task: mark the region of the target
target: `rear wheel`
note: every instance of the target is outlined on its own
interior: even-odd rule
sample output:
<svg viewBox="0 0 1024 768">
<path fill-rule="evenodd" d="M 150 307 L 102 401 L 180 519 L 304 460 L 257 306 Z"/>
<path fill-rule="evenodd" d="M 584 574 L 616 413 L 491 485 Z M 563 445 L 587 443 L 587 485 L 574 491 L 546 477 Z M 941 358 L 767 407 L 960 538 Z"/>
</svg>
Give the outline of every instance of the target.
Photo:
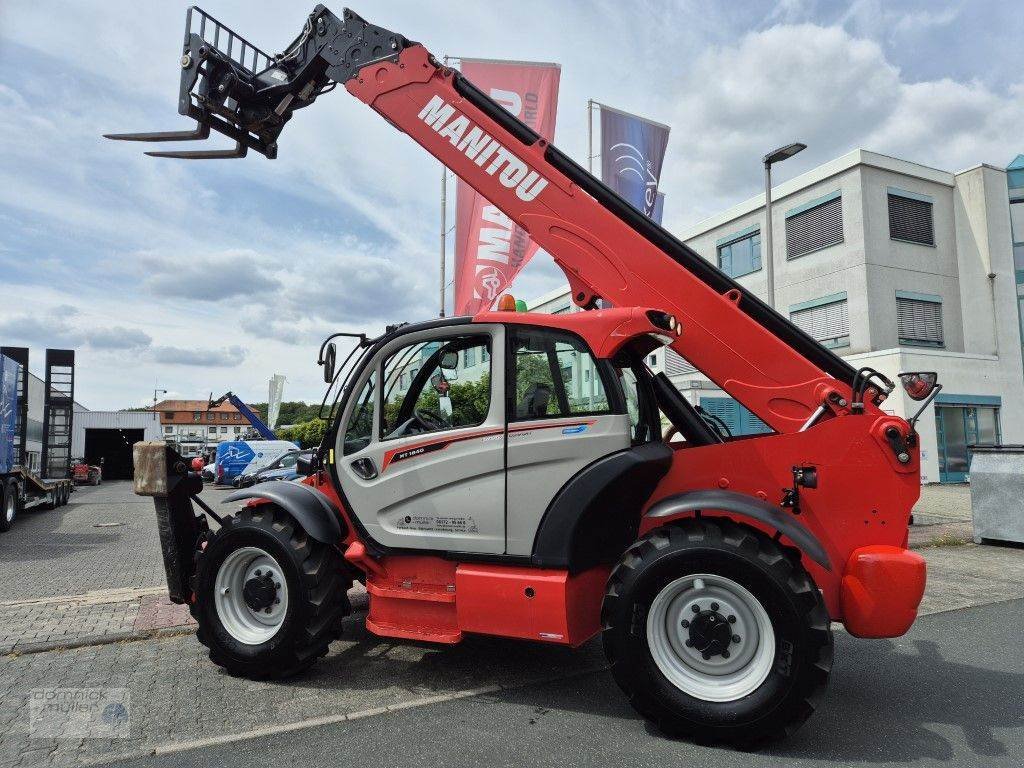
<svg viewBox="0 0 1024 768">
<path fill-rule="evenodd" d="M 342 618 L 350 611 L 346 591 L 352 586 L 337 550 L 312 539 L 287 513 L 272 504 L 244 508 L 235 516 L 228 517 L 199 556 L 195 581 L 196 602 L 190 607 L 199 624 L 198 639 L 209 648 L 210 659 L 233 674 L 257 679 L 286 677 L 304 669 L 326 653 Z"/>
<path fill-rule="evenodd" d="M 725 742 L 747 747 L 790 734 L 810 715 L 827 682 L 832 660 L 832 640 L 828 617 L 821 595 L 798 561 L 787 556 L 770 537 L 726 519 L 689 520 L 655 530 L 632 546 L 610 576 L 602 613 L 604 647 L 615 678 L 636 709 L 670 735 L 685 736 L 701 742 Z"/>
<path fill-rule="evenodd" d="M 0 532 L 5 532 L 10 530 L 16 517 L 20 510 L 20 502 L 18 485 L 14 482 L 9 482 L 2 490 L 2 507 L 0 507 Z"/>
</svg>

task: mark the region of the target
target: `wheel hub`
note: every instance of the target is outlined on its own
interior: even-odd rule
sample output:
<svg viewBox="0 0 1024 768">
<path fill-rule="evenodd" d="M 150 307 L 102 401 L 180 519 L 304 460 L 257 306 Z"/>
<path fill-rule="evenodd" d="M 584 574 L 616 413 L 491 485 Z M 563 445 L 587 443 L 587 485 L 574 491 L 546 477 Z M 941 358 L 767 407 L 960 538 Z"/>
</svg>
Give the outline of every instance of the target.
<svg viewBox="0 0 1024 768">
<path fill-rule="evenodd" d="M 715 610 L 704 609 L 699 611 L 689 623 L 687 645 L 702 653 L 705 660 L 717 656 L 725 658 L 730 658 L 729 646 L 733 643 L 733 632 L 728 617 Z"/>
<path fill-rule="evenodd" d="M 246 580 L 243 589 L 243 596 L 246 604 L 251 609 L 255 611 L 263 610 L 272 605 L 277 595 L 277 590 L 273 577 L 268 573 L 263 573 Z"/>
</svg>

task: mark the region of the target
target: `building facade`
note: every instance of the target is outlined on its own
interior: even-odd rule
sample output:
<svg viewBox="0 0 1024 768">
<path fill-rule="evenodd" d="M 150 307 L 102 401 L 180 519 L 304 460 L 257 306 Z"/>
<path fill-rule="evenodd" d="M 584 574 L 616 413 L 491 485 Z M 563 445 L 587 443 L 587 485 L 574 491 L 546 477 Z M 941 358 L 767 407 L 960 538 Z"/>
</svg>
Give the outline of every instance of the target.
<svg viewBox="0 0 1024 768">
<path fill-rule="evenodd" d="M 163 400 L 151 408 L 159 413 L 161 435 L 165 441 L 177 444 L 190 455 L 201 453 L 208 447 L 224 441 L 242 439 L 251 424 L 229 401 L 209 409 L 207 400 Z"/>
<path fill-rule="evenodd" d="M 858 149 L 784 183 L 773 190 L 773 254 L 764 254 L 761 235 L 766 220 L 763 194 L 697 224 L 680 239 L 761 298 L 766 299 L 765 261 L 774 260 L 775 309 L 855 366 L 869 365 L 892 379 L 901 371 L 937 371 L 943 390 L 918 423 L 922 444 L 922 482 L 961 482 L 968 479 L 971 444 L 1024 442 L 1024 370 L 1020 302 L 1024 300 L 1024 155 L 1007 170 L 983 164 L 954 174 Z M 652 367 L 666 372 L 690 401 L 725 420 L 736 434 L 769 430 L 760 420 L 671 350 L 662 350 Z M 883 405 L 885 410 L 909 419 L 919 407 L 898 388 Z M 531 303 L 530 307 L 549 311 L 569 302 L 567 290 Z"/>
</svg>

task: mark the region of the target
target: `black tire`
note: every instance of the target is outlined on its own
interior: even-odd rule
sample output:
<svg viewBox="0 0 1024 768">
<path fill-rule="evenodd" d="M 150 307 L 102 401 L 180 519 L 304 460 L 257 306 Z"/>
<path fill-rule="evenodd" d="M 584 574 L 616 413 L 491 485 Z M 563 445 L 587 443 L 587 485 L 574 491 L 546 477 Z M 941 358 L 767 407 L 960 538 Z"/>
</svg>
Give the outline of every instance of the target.
<svg viewBox="0 0 1024 768">
<path fill-rule="evenodd" d="M 233 675 L 256 679 L 279 679 L 293 675 L 308 667 L 327 652 L 330 641 L 337 637 L 342 619 L 351 611 L 346 591 L 352 586 L 344 562 L 336 549 L 312 539 L 292 517 L 274 504 L 261 504 L 254 507 L 244 507 L 236 516 L 228 516 L 198 557 L 194 585 L 196 600 L 189 608 L 199 625 L 197 635 L 200 642 L 209 648 L 210 659 Z M 258 645 L 246 645 L 231 635 L 222 622 L 215 603 L 213 591 L 218 569 L 231 552 L 246 546 L 258 547 L 271 555 L 284 571 L 288 593 L 288 609 L 280 628 L 272 638 Z"/>
<path fill-rule="evenodd" d="M 12 526 L 14 521 L 21 512 L 21 504 L 18 486 L 15 481 L 10 481 L 4 487 L 0 488 L 0 526 L 0 532 L 7 532 Z M 11 511 L 8 504 L 13 501 L 13 511 Z"/>
<path fill-rule="evenodd" d="M 810 716 L 826 687 L 832 663 L 832 638 L 827 610 L 817 588 L 796 557 L 789 555 L 767 535 L 724 518 L 691 519 L 656 529 L 631 546 L 611 574 L 602 608 L 603 644 L 615 680 L 629 698 L 634 708 L 670 736 L 681 736 L 703 743 L 725 743 L 747 749 L 791 734 Z M 744 587 L 764 607 L 773 628 L 776 652 L 765 680 L 747 695 L 732 701 L 710 701 L 687 694 L 664 675 L 653 658 L 648 642 L 648 611 L 657 593 L 682 576 L 707 573 L 720 575 Z"/>
</svg>

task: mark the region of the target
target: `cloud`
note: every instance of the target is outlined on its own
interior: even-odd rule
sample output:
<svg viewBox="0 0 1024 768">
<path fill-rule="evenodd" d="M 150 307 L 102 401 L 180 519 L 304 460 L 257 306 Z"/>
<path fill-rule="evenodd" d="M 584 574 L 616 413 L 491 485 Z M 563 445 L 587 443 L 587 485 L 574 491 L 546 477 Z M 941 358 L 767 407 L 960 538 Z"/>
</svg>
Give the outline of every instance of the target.
<svg viewBox="0 0 1024 768">
<path fill-rule="evenodd" d="M 231 250 L 226 252 L 183 255 L 146 253 L 140 254 L 136 268 L 145 273 L 144 284 L 151 293 L 162 296 L 207 301 L 220 301 L 244 296 L 251 297 L 259 296 L 279 290 L 281 285 L 277 279 L 267 274 L 260 262 L 262 258 L 253 250 Z"/>
<path fill-rule="evenodd" d="M 799 139 L 811 149 L 780 167 L 778 176 L 790 176 L 859 147 L 954 171 L 980 162 L 1004 163 L 1015 153 L 1024 112 L 1019 86 L 1001 94 L 977 81 L 961 82 L 947 79 L 909 83 L 878 42 L 854 36 L 842 27 L 787 23 L 747 33 L 734 43 L 712 47 L 699 56 L 678 86 L 670 141 L 664 181 L 671 226 L 680 228 L 757 193 L 760 186 L 761 157 L 770 149 Z"/>
<path fill-rule="evenodd" d="M 87 347 L 97 350 L 111 351 L 144 349 L 151 344 L 152 338 L 143 331 L 122 326 L 91 326 L 76 307 L 67 304 L 42 309 L 36 314 L 19 314 L 0 318 L 0 334 L 4 339 L 31 345 L 51 347 Z M 67 318 L 83 318 L 76 324 L 70 323 Z"/>
<path fill-rule="evenodd" d="M 125 328 L 120 325 L 108 328 L 100 328 L 84 332 L 85 340 L 88 345 L 96 349 L 119 350 L 138 349 L 148 347 L 152 341 L 152 337 L 143 331 Z"/>
<path fill-rule="evenodd" d="M 188 348 L 172 346 L 154 346 L 151 350 L 153 359 L 161 364 L 206 367 L 235 367 L 242 364 L 247 356 L 247 351 L 241 347 L 235 345 L 218 349 L 206 348 Z"/>
</svg>

